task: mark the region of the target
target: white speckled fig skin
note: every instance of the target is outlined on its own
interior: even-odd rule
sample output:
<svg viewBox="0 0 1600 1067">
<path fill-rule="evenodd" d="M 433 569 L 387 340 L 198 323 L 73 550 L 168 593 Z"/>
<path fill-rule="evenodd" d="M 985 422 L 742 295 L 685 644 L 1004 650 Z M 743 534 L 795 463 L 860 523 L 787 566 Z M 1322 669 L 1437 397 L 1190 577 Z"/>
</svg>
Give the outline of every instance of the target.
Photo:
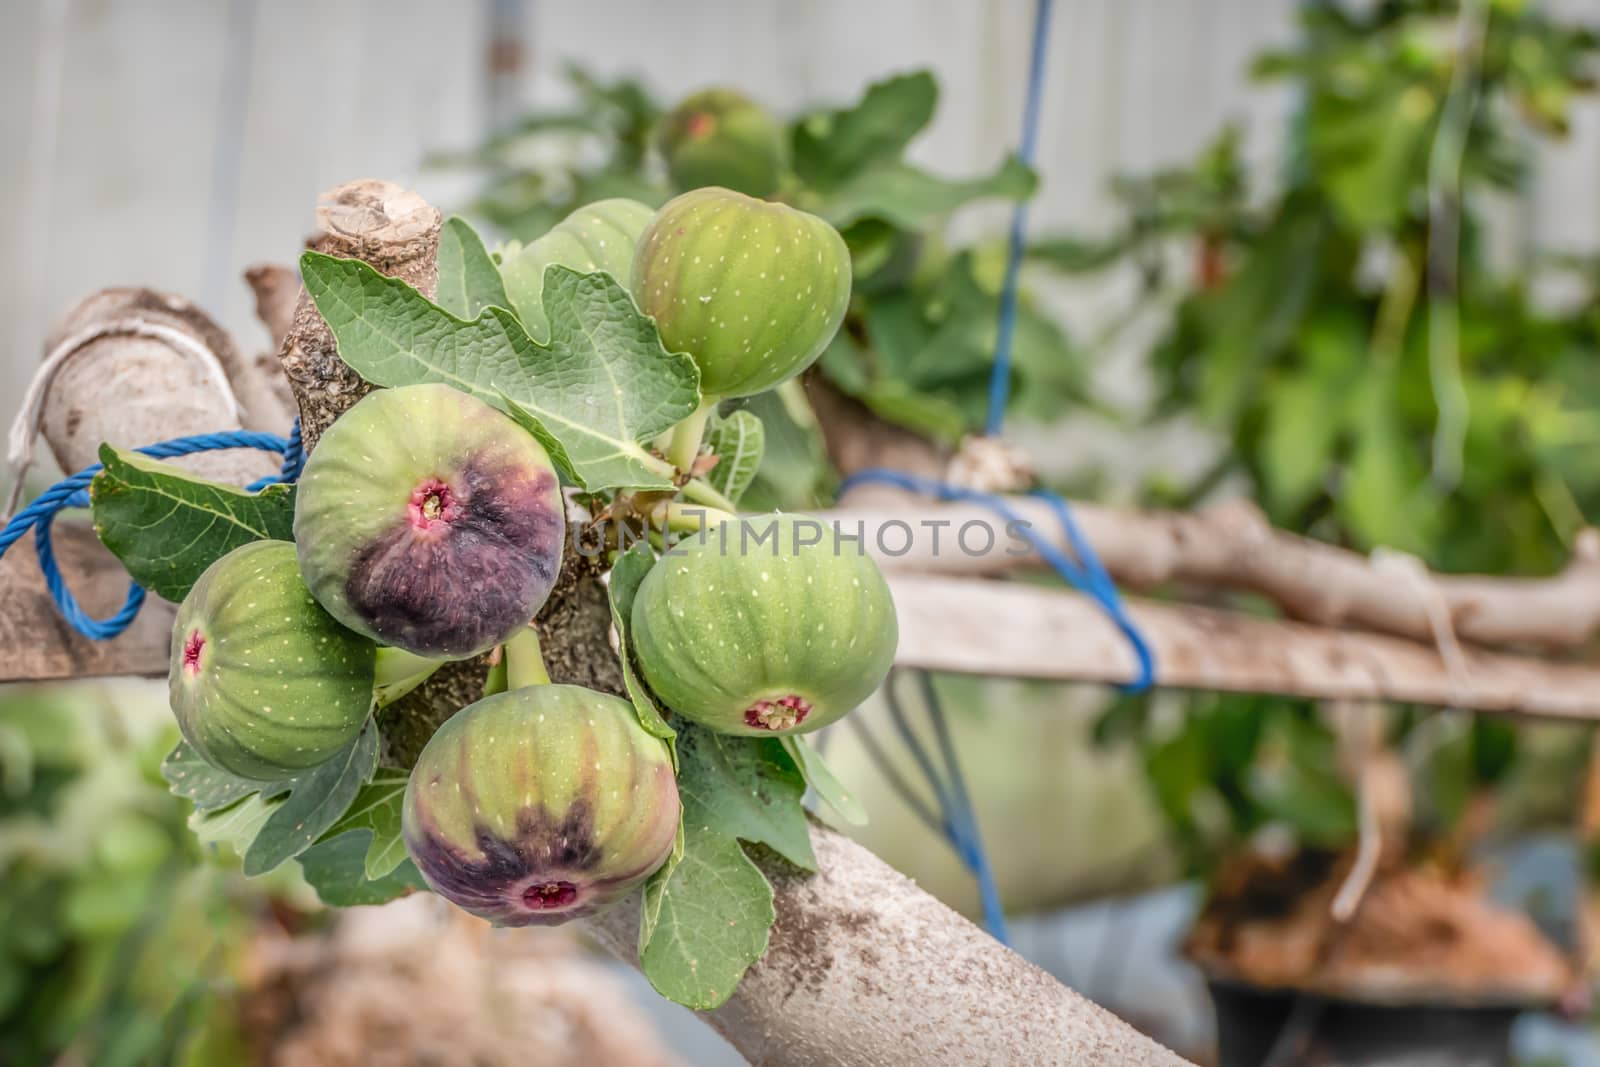
<svg viewBox="0 0 1600 1067">
<path fill-rule="evenodd" d="M 850 254 L 840 234 L 823 219 L 781 204 L 764 202 L 727 189 L 708 187 L 685 193 L 666 204 L 639 238 L 633 267 L 632 290 L 641 309 L 655 320 L 665 347 L 692 355 L 701 371 L 703 393 L 717 397 L 742 397 L 762 392 L 800 373 L 821 355 L 845 318 L 852 282 Z"/>
<path fill-rule="evenodd" d="M 297 488 L 294 530 L 301 567 L 312 594 L 340 623 L 379 642 L 432 658 L 464 658 L 493 647 L 532 619 L 548 596 L 559 569 L 566 527 L 558 477 L 541 445 L 506 416 L 481 401 L 445 385 L 429 384 L 377 390 L 362 399 L 327 430 L 306 464 Z"/>
<path fill-rule="evenodd" d="M 292 776 L 335 755 L 359 732 L 371 711 L 375 652 L 374 644 L 341 626 L 313 600 L 302 580 L 293 544 L 279 541 L 260 541 L 237 548 L 207 568 L 180 606 L 174 626 L 169 681 L 170 702 L 185 740 L 211 765 L 253 780 L 276 780 Z"/>
<path fill-rule="evenodd" d="M 624 289 L 629 288 L 636 242 L 655 214 L 651 207 L 630 199 L 614 198 L 598 201 L 576 209 L 544 235 L 524 246 L 509 245 L 502 249 L 501 271 L 508 298 L 527 332 L 542 343 L 548 341 L 549 325 L 542 301 L 545 270 L 552 265 L 560 265 L 584 273 L 602 271 L 611 274 Z"/>
<path fill-rule="evenodd" d="M 887 584 L 872 559 L 856 552 L 856 542 L 840 541 L 837 554 L 832 528 L 806 517 L 768 515 L 747 518 L 711 528 L 702 539 L 686 539 L 658 561 L 641 584 L 632 610 L 632 642 L 637 661 L 650 687 L 674 712 L 722 733 L 752 736 L 809 732 L 836 721 L 862 703 L 879 685 L 892 665 L 898 637 L 896 614 Z M 796 546 L 821 534 L 821 542 Z"/>
<path fill-rule="evenodd" d="M 552 925 L 597 912 L 627 896 L 664 862 L 674 846 L 681 811 L 676 780 L 666 745 L 644 731 L 631 704 L 612 696 L 570 685 L 534 685 L 485 698 L 447 719 L 423 749 L 407 783 L 401 824 L 408 851 L 431 888 L 461 908 L 503 926 Z"/>
</svg>

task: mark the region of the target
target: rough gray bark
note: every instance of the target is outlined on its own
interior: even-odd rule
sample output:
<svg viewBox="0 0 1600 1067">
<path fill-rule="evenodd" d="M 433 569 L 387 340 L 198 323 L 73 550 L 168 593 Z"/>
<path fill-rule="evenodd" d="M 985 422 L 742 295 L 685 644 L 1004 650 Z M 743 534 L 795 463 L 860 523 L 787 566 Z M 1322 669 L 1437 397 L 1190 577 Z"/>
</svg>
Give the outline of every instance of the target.
<svg viewBox="0 0 1600 1067">
<path fill-rule="evenodd" d="M 240 414 L 228 402 L 229 391 L 237 397 L 243 410 L 246 378 L 233 381 L 240 359 L 231 339 L 204 311 L 183 297 L 142 288 L 104 289 L 86 298 L 57 324 L 45 343 L 46 356 L 71 339 L 92 337 L 64 358 L 44 399 L 40 428 L 61 469 L 70 474 L 96 462 L 102 441 L 135 448 L 181 436 L 241 429 Z M 278 469 L 276 457 L 244 449 L 198 454 L 173 461 L 198 476 L 241 485 Z M 210 353 L 229 380 L 221 383 L 194 354 L 157 335 L 132 332 L 140 326 L 172 331 Z"/>
<path fill-rule="evenodd" d="M 366 180 L 344 184 L 325 194 L 317 211 L 320 232 L 311 242 L 315 250 L 334 256 L 363 259 L 381 273 L 402 279 L 431 298 L 438 282 L 436 254 L 441 218 L 439 212 L 415 193 L 389 182 Z M 302 289 L 280 358 L 298 404 L 303 438 L 308 453 L 336 417 L 372 388 L 338 359 L 335 339 Z"/>
<path fill-rule="evenodd" d="M 814 825 L 812 836 L 819 872 L 808 877 L 777 863 L 762 864 L 775 888 L 778 917 L 767 953 L 746 975 L 730 1001 L 705 1017 L 753 1064 L 763 1067 L 930 1067 L 1185 1064 L 1183 1060 L 1005 948 L 849 839 Z M 637 934 L 637 909 L 627 902 L 589 922 L 598 939 L 619 957 L 632 960 Z"/>
</svg>

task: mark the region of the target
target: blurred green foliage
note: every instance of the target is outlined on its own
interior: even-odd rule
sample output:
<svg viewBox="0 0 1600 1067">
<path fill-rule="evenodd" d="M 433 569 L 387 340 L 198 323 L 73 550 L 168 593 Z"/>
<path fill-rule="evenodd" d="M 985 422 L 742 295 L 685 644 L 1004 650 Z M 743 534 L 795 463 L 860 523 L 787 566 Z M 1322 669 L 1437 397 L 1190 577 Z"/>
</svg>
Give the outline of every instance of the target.
<svg viewBox="0 0 1600 1067">
<path fill-rule="evenodd" d="M 853 254 L 856 287 L 847 323 L 821 361 L 821 373 L 881 418 L 951 444 L 984 424 L 1003 261 L 998 245 L 951 246 L 944 233 L 951 213 L 977 200 L 1025 200 L 1036 191 L 1035 175 L 1012 157 L 988 174 L 957 180 L 934 175 L 906 160 L 907 149 L 936 116 L 939 86 L 927 72 L 913 72 L 877 82 L 850 106 L 807 109 L 785 122 L 788 166 L 773 197 L 825 217 L 842 231 Z M 667 117 L 644 87 L 629 78 L 607 83 L 574 66 L 568 72 L 574 98 L 570 110 L 536 113 L 471 153 L 436 158 L 435 164 L 476 168 L 486 174 L 486 188 L 466 212 L 523 241 L 535 239 L 576 207 L 602 197 L 628 196 L 656 206 L 676 192 L 653 145 Z M 1024 298 L 1017 328 L 1012 412 L 1051 421 L 1087 399 L 1084 360 L 1055 320 Z M 824 500 L 829 481 L 821 452 L 811 448 L 784 449 L 787 438 L 806 438 L 806 415 L 768 428 L 770 461 L 755 489 L 758 499 L 791 507 L 812 506 Z M 760 414 L 783 422 L 796 405 L 792 390 L 789 405 L 767 400 Z"/>
<path fill-rule="evenodd" d="M 62 685 L 13 689 L 0 694 L 0 1064 L 71 1063 L 94 1065 L 244 1062 L 232 1009 L 232 974 L 269 887 L 246 888 L 236 874 L 199 864 L 201 847 L 186 825 L 189 805 L 170 794 L 157 769 L 177 734 L 164 700 L 125 682 L 107 687 Z"/>
<path fill-rule="evenodd" d="M 1581 298 L 1552 310 L 1530 293 L 1549 260 L 1495 261 L 1485 221 L 1493 198 L 1519 190 L 1529 175 L 1535 138 L 1563 134 L 1600 45 L 1592 30 L 1563 24 L 1520 2 L 1393 0 L 1371 5 L 1306 4 L 1299 44 L 1256 61 L 1256 76 L 1289 83 L 1298 100 L 1284 173 L 1263 189 L 1249 179 L 1236 130 L 1224 130 L 1192 166 L 1115 184 L 1127 218 L 1110 236 L 1047 242 L 1034 251 L 1059 269 L 1086 272 L 1132 262 L 1140 269 L 1142 301 L 1176 295 L 1172 325 L 1152 354 L 1158 398 L 1152 417 L 1195 419 L 1223 438 L 1220 463 L 1200 481 L 1156 494 L 1164 503 L 1196 503 L 1223 477 L 1244 475 L 1275 525 L 1363 551 L 1388 545 L 1446 571 L 1543 574 L 1563 565 L 1577 531 L 1600 513 L 1600 466 L 1592 462 L 1600 423 L 1600 272 L 1580 264 Z M 1328 730 L 1310 705 L 1277 698 L 1202 696 L 1189 699 L 1177 729 L 1154 729 L 1147 701 L 1121 700 L 1102 724 L 1103 737 L 1139 737 L 1155 789 L 1183 838 L 1196 846 L 1248 835 L 1267 822 L 1284 823 L 1315 844 L 1352 834 L 1349 789 L 1332 775 Z M 1425 809 L 1447 821 L 1475 789 L 1506 780 L 1526 732 L 1480 718 L 1416 758 Z M 1397 720 L 1394 740 L 1409 756 L 1408 734 L 1431 716 L 1410 711 Z"/>
</svg>

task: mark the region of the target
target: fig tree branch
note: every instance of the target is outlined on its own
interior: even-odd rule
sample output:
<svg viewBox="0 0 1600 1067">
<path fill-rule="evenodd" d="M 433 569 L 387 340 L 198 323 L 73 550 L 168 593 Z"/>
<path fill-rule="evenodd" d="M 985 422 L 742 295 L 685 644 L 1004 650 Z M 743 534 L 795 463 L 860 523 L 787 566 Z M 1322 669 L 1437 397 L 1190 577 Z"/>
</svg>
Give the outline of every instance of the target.
<svg viewBox="0 0 1600 1067">
<path fill-rule="evenodd" d="M 1257 617 L 1220 609 L 1132 600 L 1128 612 L 1153 647 L 1159 687 L 1298 695 L 1323 699 L 1388 700 L 1502 713 L 1588 721 L 1600 720 L 1600 667 L 1578 662 L 1560 662 L 1474 649 L 1462 650 L 1459 662 L 1448 663 L 1434 647 L 1402 638 Z M 901 627 L 897 664 L 933 670 L 1071 682 L 1126 683 L 1135 678 L 1135 660 L 1126 640 L 1090 598 L 1064 589 L 970 578 L 891 572 L 888 576 Z"/>
<path fill-rule="evenodd" d="M 1183 1063 L 1111 1015 L 1079 998 L 897 875 L 858 845 L 817 831 L 821 876 L 801 879 L 773 856 L 760 863 L 778 888 L 779 937 L 786 935 L 718 1013 L 714 1023 L 754 1063 L 768 1064 L 979 1063 Z M 437 213 L 414 195 L 383 182 L 357 182 L 330 192 L 323 225 L 337 224 L 328 242 L 429 293 L 436 279 Z M 609 642 L 610 608 L 592 561 L 569 550 L 554 590 L 536 622 L 550 678 L 620 694 L 621 669 Z M 308 451 L 328 425 L 369 388 L 341 364 L 330 333 L 303 292 L 282 355 L 299 406 Z M 412 756 L 435 725 L 482 693 L 483 666 L 476 662 L 445 667 L 390 709 L 384 732 L 400 736 L 400 757 Z M 624 902 L 595 930 L 623 961 L 637 965 L 635 911 Z M 864 914 L 885 924 L 878 932 L 862 924 Z M 996 1061 L 996 1049 L 1016 1050 Z"/>
<path fill-rule="evenodd" d="M 1290 618 L 1325 626 L 1359 628 L 1434 643 L 1442 622 L 1459 641 L 1485 645 L 1578 648 L 1600 631 L 1600 531 L 1583 530 L 1567 568 L 1554 576 L 1530 578 L 1435 574 L 1407 557 L 1379 554 L 1371 557 L 1272 528 L 1258 507 L 1242 498 L 1194 512 L 1128 511 L 1073 501 L 1071 510 L 1081 530 L 1113 578 L 1133 590 L 1170 587 L 1255 593 L 1273 602 Z M 978 504 L 934 503 L 905 493 L 873 487 L 870 506 L 864 489 L 827 517 L 865 525 L 865 545 L 875 552 L 879 533 L 888 523 L 938 523 L 943 534 L 937 554 L 924 526 L 905 555 L 876 554 L 884 569 L 958 575 L 994 574 L 1043 562 L 1017 542 L 1018 554 L 1008 554 L 1003 522 Z M 1033 497 L 1011 497 L 1006 500 L 1042 537 L 1066 548 L 1060 524 L 1048 506 Z M 997 549 L 976 555 L 961 549 L 956 536 L 967 523 L 986 524 L 996 532 Z M 891 531 L 888 546 L 898 550 L 905 535 Z"/>
</svg>

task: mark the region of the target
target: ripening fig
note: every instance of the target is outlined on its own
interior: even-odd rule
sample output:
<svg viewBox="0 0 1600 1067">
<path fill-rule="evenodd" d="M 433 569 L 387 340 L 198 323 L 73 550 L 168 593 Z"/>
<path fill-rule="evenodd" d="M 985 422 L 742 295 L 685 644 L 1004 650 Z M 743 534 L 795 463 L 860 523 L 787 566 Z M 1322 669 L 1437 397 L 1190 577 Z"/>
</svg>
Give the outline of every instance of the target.
<svg viewBox="0 0 1600 1067">
<path fill-rule="evenodd" d="M 808 517 L 767 515 L 726 522 L 678 545 L 660 559 L 641 582 L 632 611 L 633 649 L 649 687 L 674 711 L 715 731 L 732 734 L 807 733 L 837 720 L 863 702 L 881 682 L 892 665 L 898 638 L 896 614 L 889 590 L 875 563 L 859 551 L 858 543 L 835 538 L 833 528 Z"/>
<path fill-rule="evenodd" d="M 410 776 L 403 800 L 402 827 L 406 848 L 431 888 L 459 907 L 502 926 L 551 925 L 600 911 L 633 891 L 666 860 L 674 845 L 680 812 L 676 781 L 666 746 L 641 728 L 633 707 L 621 699 L 577 686 L 545 684 L 521 688 L 482 699 L 446 720 L 425 746 Z"/>
<path fill-rule="evenodd" d="M 766 110 L 735 89 L 711 88 L 689 96 L 662 120 L 655 141 L 666 162 L 671 180 L 680 189 L 720 186 L 755 197 L 766 197 L 777 191 L 788 156 L 783 128 Z"/>
<path fill-rule="evenodd" d="M 653 208 L 623 197 L 597 201 L 577 209 L 541 237 L 524 246 L 511 242 L 501 248 L 501 272 L 508 299 L 527 332 L 542 343 L 549 340 L 549 324 L 542 300 L 545 270 L 552 265 L 561 265 L 583 273 L 606 271 L 626 290 L 630 285 L 636 240 L 654 216 Z"/>
<path fill-rule="evenodd" d="M 702 391 L 710 397 L 740 397 L 762 392 L 800 373 L 822 354 L 844 319 L 852 284 L 849 250 L 836 230 L 822 219 L 782 204 L 768 203 L 723 188 L 705 188 L 686 193 L 667 203 L 640 237 L 633 266 L 632 291 L 641 309 L 655 320 L 665 347 L 692 355 L 700 370 Z"/>
<path fill-rule="evenodd" d="M 547 598 L 560 566 L 565 524 L 558 477 L 541 445 L 508 417 L 475 398 L 442 384 L 426 384 L 374 391 L 359 401 L 328 429 L 308 459 L 298 485 L 294 529 L 302 570 L 313 595 L 339 622 L 381 643 L 433 658 L 463 658 L 493 647 L 532 619 Z"/>
<path fill-rule="evenodd" d="M 169 680 L 170 702 L 185 740 L 207 763 L 252 780 L 285 779 L 331 758 L 360 732 L 372 708 L 375 648 L 371 642 L 339 625 L 311 596 L 301 576 L 294 546 L 284 541 L 259 541 L 236 548 L 206 569 L 182 602 L 174 625 Z"/>
</svg>

